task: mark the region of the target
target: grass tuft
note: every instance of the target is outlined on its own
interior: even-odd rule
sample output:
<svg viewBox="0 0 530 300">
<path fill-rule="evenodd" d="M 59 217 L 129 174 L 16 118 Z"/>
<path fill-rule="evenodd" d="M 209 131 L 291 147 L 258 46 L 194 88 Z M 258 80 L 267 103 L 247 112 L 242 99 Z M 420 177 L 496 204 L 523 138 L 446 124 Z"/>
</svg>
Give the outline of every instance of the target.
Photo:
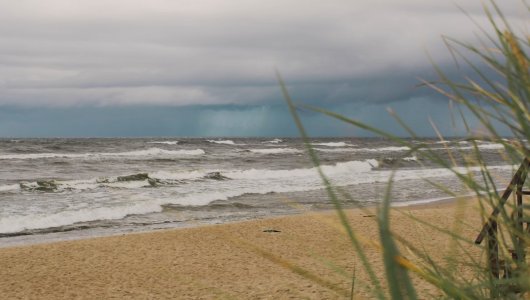
<svg viewBox="0 0 530 300">
<path fill-rule="evenodd" d="M 498 192 L 499 180 L 488 165 L 487 158 L 480 150 L 480 142 L 487 141 L 503 145 L 504 150 L 501 154 L 507 164 L 517 166 L 529 157 L 530 123 L 530 83 L 528 51 L 530 47 L 530 37 L 514 31 L 494 0 L 484 4 L 484 11 L 490 23 L 490 30 L 478 26 L 483 36 L 478 45 L 463 42 L 447 37 L 442 38 L 456 65 L 463 73 L 462 80 L 453 80 L 431 59 L 438 78 L 434 81 L 423 80 L 420 86 L 431 88 L 448 98 L 453 122 L 464 124 L 467 134 L 463 139 L 471 144 L 471 150 L 464 152 L 447 149 L 443 153 L 426 143 L 418 142 L 391 134 L 375 127 L 343 115 L 317 107 L 294 103 L 281 76 L 276 73 L 285 100 L 306 147 L 309 157 L 316 167 L 330 200 L 334 205 L 340 220 L 363 267 L 370 279 L 374 297 L 381 299 L 417 299 L 417 279 L 431 283 L 444 297 L 456 299 L 481 299 L 490 298 L 517 299 L 527 297 L 530 291 L 530 270 L 525 255 L 526 248 L 530 245 L 530 205 L 522 199 L 522 190 L 530 190 L 530 185 L 525 182 L 528 168 L 524 163 L 519 172 L 512 171 L 522 180 L 512 182 L 502 196 Z M 389 181 L 385 195 L 378 208 L 377 223 L 379 229 L 380 249 L 385 268 L 386 282 L 381 282 L 368 257 L 354 226 L 350 224 L 342 205 L 344 199 L 351 203 L 360 203 L 343 189 L 336 188 L 321 169 L 319 157 L 312 147 L 299 115 L 299 108 L 322 114 L 385 138 L 409 149 L 408 154 L 416 156 L 437 166 L 451 171 L 465 189 L 478 200 L 477 211 L 486 225 L 482 236 L 486 238 L 482 244 L 474 243 L 476 238 L 462 233 L 481 224 L 467 224 L 457 211 L 456 221 L 452 228 L 443 228 L 411 216 L 406 216 L 418 224 L 434 229 L 441 235 L 451 236 L 449 256 L 444 263 L 393 232 L 391 223 L 392 176 Z M 389 111 L 397 124 L 407 132 L 412 139 L 418 137 L 413 129 L 393 112 Z M 448 187 L 426 180 L 425 182 L 453 197 L 458 196 Z M 350 298 L 355 294 L 355 268 L 351 283 Z M 510 139 L 506 139 L 498 133 L 500 128 L 510 133 Z M 430 123 L 440 139 L 444 140 L 433 121 Z M 497 253 L 499 260 L 491 261 L 491 255 Z M 402 254 L 404 248 L 413 259 Z M 474 118 L 473 122 L 466 118 L 469 114 Z M 480 228 L 476 228 L 476 235 L 480 233 Z"/>
</svg>

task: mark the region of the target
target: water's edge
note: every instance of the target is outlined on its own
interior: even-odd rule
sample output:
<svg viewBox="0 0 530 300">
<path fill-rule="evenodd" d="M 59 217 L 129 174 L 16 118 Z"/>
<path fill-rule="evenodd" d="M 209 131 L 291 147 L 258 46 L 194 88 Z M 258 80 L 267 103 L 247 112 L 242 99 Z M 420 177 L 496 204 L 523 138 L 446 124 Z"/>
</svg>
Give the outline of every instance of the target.
<svg viewBox="0 0 530 300">
<path fill-rule="evenodd" d="M 300 211 L 296 213 L 292 213 L 283 212 L 266 216 L 256 216 L 255 218 L 238 220 L 229 220 L 219 223 L 213 223 L 203 222 L 194 224 L 190 222 L 172 226 L 153 228 L 155 226 L 144 226 L 135 228 L 128 231 L 121 230 L 100 230 L 93 228 L 60 232 L 55 232 L 38 235 L 21 235 L 9 238 L 0 238 L 0 249 L 32 246 L 82 240 L 136 234 L 146 234 L 158 232 L 162 230 L 177 230 L 210 226 L 222 226 L 226 224 L 234 224 L 259 220 L 278 218 L 285 218 L 306 213 L 315 214 L 326 214 L 335 212 L 336 209 L 327 209 Z M 456 197 L 440 197 L 428 199 L 392 203 L 391 206 L 397 209 L 426 209 L 441 205 L 450 205 L 458 200 L 470 201 L 475 198 L 471 196 Z M 349 207 L 344 209 L 348 211 L 362 210 L 366 209 L 369 210 L 375 208 L 377 205 L 374 203 L 361 207 Z"/>
</svg>

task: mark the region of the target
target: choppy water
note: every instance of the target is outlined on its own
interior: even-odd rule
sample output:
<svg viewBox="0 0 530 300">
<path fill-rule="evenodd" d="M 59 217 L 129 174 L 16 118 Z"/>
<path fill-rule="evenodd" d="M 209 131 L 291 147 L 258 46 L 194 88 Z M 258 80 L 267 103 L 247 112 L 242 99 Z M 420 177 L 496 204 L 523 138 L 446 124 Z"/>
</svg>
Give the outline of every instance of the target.
<svg viewBox="0 0 530 300">
<path fill-rule="evenodd" d="M 63 239 L 209 223 L 217 223 L 328 208 L 332 207 L 322 190 L 322 184 L 299 139 L 215 139 L 159 138 L 115 139 L 0 139 L 0 246 L 59 239 Z M 434 180 L 458 191 L 461 187 L 448 170 L 439 169 L 408 153 L 407 149 L 381 139 L 326 138 L 313 140 L 313 144 L 321 159 L 325 172 L 337 186 L 345 187 L 362 205 L 372 204 L 381 198 L 390 173 L 389 165 L 396 167 L 393 202 L 420 201 L 444 197 L 444 194 L 425 183 L 424 179 Z M 484 142 L 479 147 L 500 179 L 509 178 L 513 168 L 501 159 L 502 145 Z M 447 147 L 466 152 L 472 148 L 465 142 L 451 141 Z M 433 140 L 425 140 L 442 155 L 446 150 L 445 146 Z"/>
</svg>

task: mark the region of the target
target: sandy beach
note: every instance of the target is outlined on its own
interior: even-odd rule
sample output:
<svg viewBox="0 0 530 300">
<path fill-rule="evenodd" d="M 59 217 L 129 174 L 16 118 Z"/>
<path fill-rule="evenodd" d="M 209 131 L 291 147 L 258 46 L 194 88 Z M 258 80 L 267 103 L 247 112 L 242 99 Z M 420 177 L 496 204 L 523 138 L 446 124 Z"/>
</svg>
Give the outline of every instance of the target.
<svg viewBox="0 0 530 300">
<path fill-rule="evenodd" d="M 3 299 L 235 299 L 338 299 L 349 297 L 353 273 L 355 272 L 355 297 L 361 299 L 373 297 L 368 288 L 369 281 L 360 261 L 340 224 L 335 212 L 328 211 L 227 224 L 98 238 L 0 249 L 0 293 Z M 424 249 L 438 262 L 444 264 L 448 257 L 458 257 L 452 238 L 410 219 L 410 215 L 449 230 L 454 230 L 472 241 L 482 224 L 474 199 L 462 199 L 393 209 L 391 225 L 396 234 L 406 239 L 419 249 Z M 384 279 L 377 227 L 375 221 L 375 208 L 365 210 L 354 209 L 347 212 L 350 223 L 361 240 L 378 276 Z M 420 297 L 427 299 L 440 293 L 429 284 L 415 277 Z M 402 253 L 414 263 L 421 263 L 420 259 L 403 247 Z M 468 247 L 471 254 L 479 258 L 480 251 L 475 247 Z M 464 275 L 468 270 L 463 266 L 458 266 L 457 271 Z"/>
</svg>

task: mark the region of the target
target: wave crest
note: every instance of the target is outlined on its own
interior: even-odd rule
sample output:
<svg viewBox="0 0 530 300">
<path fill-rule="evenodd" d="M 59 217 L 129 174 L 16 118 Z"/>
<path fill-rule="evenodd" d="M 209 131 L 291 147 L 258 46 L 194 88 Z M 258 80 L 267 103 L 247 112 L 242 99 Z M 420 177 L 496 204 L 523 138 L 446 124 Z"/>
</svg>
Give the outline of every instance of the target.
<svg viewBox="0 0 530 300">
<path fill-rule="evenodd" d="M 146 143 L 150 144 L 162 144 L 171 145 L 175 145 L 179 143 L 179 141 L 153 141 L 149 142 Z"/>
<path fill-rule="evenodd" d="M 354 146 L 351 144 L 349 144 L 345 142 L 329 142 L 325 143 L 312 143 L 312 145 L 317 146 L 335 147 L 341 147 Z"/>
<path fill-rule="evenodd" d="M 109 157 L 131 157 L 154 156 L 160 155 L 165 156 L 183 156 L 204 155 L 205 151 L 201 149 L 187 150 L 168 150 L 157 148 L 149 148 L 149 149 L 124 152 L 96 153 L 86 153 L 82 154 L 66 153 L 42 153 L 20 154 L 0 154 L 0 160 L 17 159 L 23 160 L 26 159 L 35 159 L 58 158 L 84 158 L 88 159 L 92 158 Z"/>
<path fill-rule="evenodd" d="M 291 154 L 302 153 L 302 151 L 297 149 L 291 148 L 269 148 L 265 149 L 252 149 L 246 150 L 249 152 L 259 154 Z"/>
<path fill-rule="evenodd" d="M 236 145 L 234 141 L 230 140 L 207 140 L 208 142 L 217 144 L 232 145 Z"/>
</svg>

